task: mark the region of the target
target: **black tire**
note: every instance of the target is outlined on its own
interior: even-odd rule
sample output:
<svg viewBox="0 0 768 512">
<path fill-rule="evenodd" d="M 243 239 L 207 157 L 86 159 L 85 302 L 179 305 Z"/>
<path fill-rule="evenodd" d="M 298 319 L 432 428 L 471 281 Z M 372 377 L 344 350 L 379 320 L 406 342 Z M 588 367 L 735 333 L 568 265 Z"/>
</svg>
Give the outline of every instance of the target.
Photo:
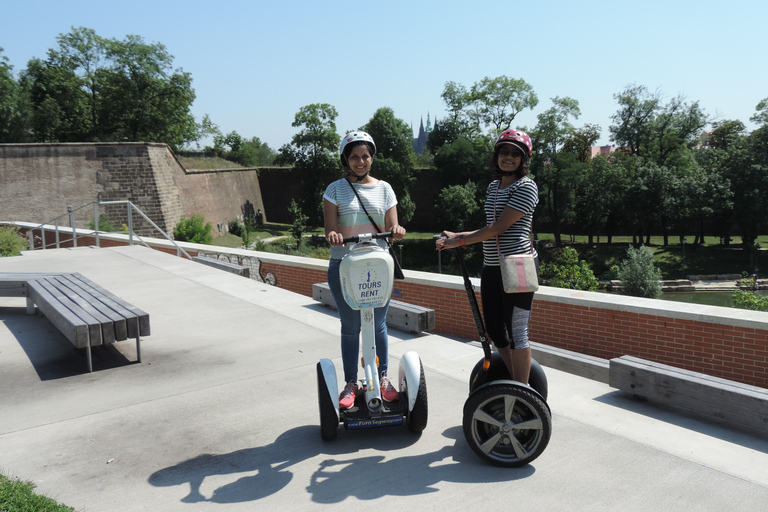
<svg viewBox="0 0 768 512">
<path fill-rule="evenodd" d="M 318 400 L 320 416 L 320 420 L 321 436 L 324 441 L 331 441 L 337 438 L 339 424 L 334 403 L 334 397 L 330 396 L 322 370 L 321 364 L 317 363 L 318 394 Z"/>
<path fill-rule="evenodd" d="M 406 411 L 406 423 L 409 430 L 413 432 L 420 433 L 426 428 L 428 420 L 428 409 L 427 390 L 423 366 L 420 361 L 420 374 L 418 390 L 416 392 L 416 399 L 413 410 Z M 407 386 L 405 379 L 401 383 L 401 389 L 405 389 L 404 398 L 408 404 L 408 395 L 411 391 Z"/>
<path fill-rule="evenodd" d="M 551 414 L 548 407 L 535 392 L 520 384 L 513 381 L 501 381 L 484 385 L 471 394 L 464 405 L 463 424 L 464 435 L 471 448 L 480 458 L 493 465 L 505 467 L 517 467 L 530 463 L 544 451 L 550 439 L 552 427 Z"/>
<path fill-rule="evenodd" d="M 510 380 L 511 378 L 506 366 L 501 357 L 497 352 L 492 352 L 491 362 L 486 381 L 481 383 L 478 379 L 478 376 L 482 370 L 483 358 L 478 362 L 473 369 L 470 376 L 470 393 L 484 384 L 492 381 L 503 380 Z M 548 399 L 548 382 L 543 369 L 539 363 L 532 358 L 529 379 L 529 385 L 538 392 L 545 401 Z"/>
</svg>

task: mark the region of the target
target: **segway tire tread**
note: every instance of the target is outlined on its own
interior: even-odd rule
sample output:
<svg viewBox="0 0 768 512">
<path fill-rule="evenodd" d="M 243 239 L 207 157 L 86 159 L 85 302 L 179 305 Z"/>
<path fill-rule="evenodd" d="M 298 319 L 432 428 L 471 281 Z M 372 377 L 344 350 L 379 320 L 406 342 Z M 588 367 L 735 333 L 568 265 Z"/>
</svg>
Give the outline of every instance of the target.
<svg viewBox="0 0 768 512">
<path fill-rule="evenodd" d="M 478 388 L 467 400 L 464 406 L 463 429 L 465 437 L 472 450 L 482 459 L 491 464 L 504 467 L 517 467 L 533 462 L 545 449 L 551 436 L 552 422 L 550 409 L 537 393 L 522 385 L 513 381 L 497 381 Z"/>
</svg>

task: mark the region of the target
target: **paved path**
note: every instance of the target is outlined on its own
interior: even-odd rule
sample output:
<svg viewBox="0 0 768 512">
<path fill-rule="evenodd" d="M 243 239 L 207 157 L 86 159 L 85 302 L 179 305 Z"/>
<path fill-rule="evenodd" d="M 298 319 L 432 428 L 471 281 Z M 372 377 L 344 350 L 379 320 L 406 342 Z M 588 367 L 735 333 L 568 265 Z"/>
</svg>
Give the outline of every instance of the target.
<svg viewBox="0 0 768 512">
<path fill-rule="evenodd" d="M 330 357 L 341 366 L 336 313 L 303 296 L 137 246 L 103 249 L 50 250 L 0 260 L 0 271 L 77 271 L 151 314 L 152 335 L 142 341 L 143 364 L 135 364 L 135 343 L 128 341 L 94 351 L 95 373 L 85 372 L 85 358 L 42 317 L 26 316 L 23 299 L 0 299 L 0 471 L 35 483 L 38 491 L 84 511 L 312 510 L 333 507 L 402 510 L 490 510 L 645 511 L 649 510 L 762 511 L 768 502 L 768 440 L 679 415 L 633 399 L 599 383 L 547 368 L 554 427 L 550 446 L 531 466 L 510 470 L 486 465 L 469 450 L 460 428 L 469 371 L 482 354 L 476 346 L 436 335 L 409 335 L 391 330 L 390 353 L 393 367 L 405 351 L 416 350 L 424 363 L 429 395 L 429 426 L 419 438 L 402 428 L 341 432 L 336 442 L 324 443 L 319 436 L 315 366 L 320 357 Z"/>
</svg>

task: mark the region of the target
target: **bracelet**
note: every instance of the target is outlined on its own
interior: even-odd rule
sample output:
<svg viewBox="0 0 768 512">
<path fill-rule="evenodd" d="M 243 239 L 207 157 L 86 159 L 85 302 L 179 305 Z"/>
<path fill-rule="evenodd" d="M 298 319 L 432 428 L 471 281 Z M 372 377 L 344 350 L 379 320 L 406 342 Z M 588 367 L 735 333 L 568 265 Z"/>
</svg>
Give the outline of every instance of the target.
<svg viewBox="0 0 768 512">
<path fill-rule="evenodd" d="M 462 234 L 459 238 L 460 241 L 459 242 L 461 247 L 466 247 L 466 243 L 465 239 L 463 235 Z"/>
</svg>

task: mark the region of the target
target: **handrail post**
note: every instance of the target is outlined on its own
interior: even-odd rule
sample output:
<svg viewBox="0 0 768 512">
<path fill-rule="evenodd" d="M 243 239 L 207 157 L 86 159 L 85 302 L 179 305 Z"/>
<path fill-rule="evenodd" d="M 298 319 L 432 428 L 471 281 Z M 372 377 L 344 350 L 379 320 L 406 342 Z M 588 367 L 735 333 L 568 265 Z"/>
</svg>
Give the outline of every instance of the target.
<svg viewBox="0 0 768 512">
<path fill-rule="evenodd" d="M 98 208 L 99 204 L 99 200 L 98 199 L 93 203 L 94 221 L 95 241 L 96 247 L 100 247 L 99 228 L 99 212 Z"/>
<path fill-rule="evenodd" d="M 55 238 L 56 248 L 60 250 L 60 233 L 59 231 L 58 218 L 55 222 Z"/>
<path fill-rule="evenodd" d="M 70 226 L 72 230 L 73 247 L 77 248 L 77 242 L 76 229 L 74 217 L 74 213 L 72 207 L 68 204 L 67 209 L 69 217 Z"/>
<path fill-rule="evenodd" d="M 133 234 L 132 211 L 132 204 L 129 200 L 127 203 L 127 219 L 128 223 L 129 241 L 129 246 L 133 246 Z"/>
<path fill-rule="evenodd" d="M 42 245 L 42 250 L 45 250 L 46 248 L 46 237 L 44 224 L 41 224 L 40 229 L 41 227 L 41 238 L 42 242 L 41 247 Z"/>
</svg>

